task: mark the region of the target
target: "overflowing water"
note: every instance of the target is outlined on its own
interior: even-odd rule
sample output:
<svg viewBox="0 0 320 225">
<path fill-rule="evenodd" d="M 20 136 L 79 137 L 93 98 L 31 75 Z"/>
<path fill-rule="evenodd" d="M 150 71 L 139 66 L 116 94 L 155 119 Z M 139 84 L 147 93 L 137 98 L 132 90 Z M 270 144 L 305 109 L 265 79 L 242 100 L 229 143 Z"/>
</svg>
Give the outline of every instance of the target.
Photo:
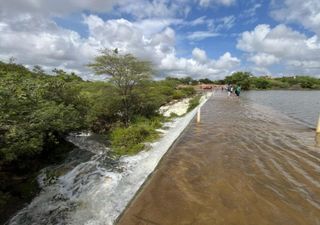
<svg viewBox="0 0 320 225">
<path fill-rule="evenodd" d="M 96 140 L 96 136 L 88 134 L 81 134 L 77 135 L 70 135 L 67 139 L 78 147 L 71 152 L 65 162 L 59 165 L 56 165 L 43 169 L 38 177 L 38 181 L 42 190 L 40 194 L 26 207 L 10 220 L 9 224 L 67 224 L 71 212 L 75 210 L 79 205 L 84 194 L 88 193 L 98 185 L 101 185 L 104 179 L 114 176 L 114 171 L 119 170 L 117 162 L 108 155 L 108 150 L 103 143 Z"/>
<path fill-rule="evenodd" d="M 191 224 L 212 225 L 217 224 L 226 225 L 270 225 L 280 224 L 297 225 L 320 225 L 320 148 L 315 145 L 315 131 L 280 112 L 245 99 L 229 98 L 222 96 L 217 96 L 206 103 L 202 110 L 202 121 L 198 125 L 194 121 L 179 141 L 160 164 L 153 176 L 123 215 L 118 224 L 122 225 L 155 224 L 171 224 L 184 225 Z"/>
<path fill-rule="evenodd" d="M 165 124 L 162 130 L 158 130 L 166 134 L 155 143 L 150 144 L 151 151 L 143 151 L 134 156 L 129 156 L 118 159 L 113 158 L 106 147 L 105 139 L 93 134 L 86 133 L 70 135 L 67 139 L 79 148 L 71 152 L 69 156 L 64 163 L 60 165 L 56 165 L 43 169 L 38 177 L 38 181 L 42 189 L 41 193 L 26 207 L 16 214 L 8 223 L 11 225 L 41 225 L 72 224 L 77 225 L 81 224 L 94 225 L 98 225 L 113 224 L 114 222 L 156 166 L 162 157 L 194 116 L 196 112 L 195 110 L 186 116 Z"/>
</svg>

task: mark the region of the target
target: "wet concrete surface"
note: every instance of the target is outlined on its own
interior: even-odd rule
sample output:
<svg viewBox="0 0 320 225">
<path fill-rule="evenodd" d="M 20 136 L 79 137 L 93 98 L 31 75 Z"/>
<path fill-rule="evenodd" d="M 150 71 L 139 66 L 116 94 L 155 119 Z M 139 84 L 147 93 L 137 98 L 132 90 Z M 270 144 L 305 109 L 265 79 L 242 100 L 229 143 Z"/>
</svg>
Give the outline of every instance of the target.
<svg viewBox="0 0 320 225">
<path fill-rule="evenodd" d="M 320 149 L 315 144 L 314 131 L 288 118 L 281 114 L 247 101 L 235 98 L 227 98 L 223 95 L 216 95 L 207 102 L 202 108 L 201 123 L 197 124 L 195 120 L 161 162 L 155 172 L 118 221 L 118 225 L 213 225 L 217 224 L 236 225 L 315 225 L 320 224 Z"/>
</svg>

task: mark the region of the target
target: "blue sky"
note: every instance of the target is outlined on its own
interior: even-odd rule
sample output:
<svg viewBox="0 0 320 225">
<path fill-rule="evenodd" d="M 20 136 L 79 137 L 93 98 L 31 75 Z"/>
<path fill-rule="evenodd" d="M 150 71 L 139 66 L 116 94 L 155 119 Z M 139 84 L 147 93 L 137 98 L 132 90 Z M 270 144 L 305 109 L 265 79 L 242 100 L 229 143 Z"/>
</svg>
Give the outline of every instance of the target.
<svg viewBox="0 0 320 225">
<path fill-rule="evenodd" d="M 319 76 L 320 72 L 320 1 L 316 0 L 208 0 L 103 0 L 90 1 L 86 0 L 1 0 L 0 19 L 0 60 L 6 61 L 12 56 L 16 58 L 18 62 L 30 67 L 34 65 L 40 65 L 47 70 L 58 68 L 76 72 L 84 77 L 91 77 L 92 73 L 84 66 L 93 59 L 99 53 L 98 49 L 109 48 L 117 48 L 123 53 L 130 53 L 142 59 L 151 61 L 156 69 L 158 77 L 164 77 L 168 75 L 181 76 L 191 76 L 197 78 L 221 79 L 235 71 L 249 71 L 256 75 L 270 75 L 277 76 L 299 74 L 305 74 Z"/>
</svg>

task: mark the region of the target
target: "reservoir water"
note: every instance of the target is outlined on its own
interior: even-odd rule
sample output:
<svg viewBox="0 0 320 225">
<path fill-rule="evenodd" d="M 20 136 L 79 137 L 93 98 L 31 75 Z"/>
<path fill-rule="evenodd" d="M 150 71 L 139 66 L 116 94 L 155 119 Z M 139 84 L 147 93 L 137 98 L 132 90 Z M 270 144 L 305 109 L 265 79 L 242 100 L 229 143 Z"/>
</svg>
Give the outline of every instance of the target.
<svg viewBox="0 0 320 225">
<path fill-rule="evenodd" d="M 118 222 L 119 225 L 157 224 L 166 225 L 192 225 L 212 225 L 216 224 L 241 225 L 315 225 L 320 224 L 320 148 L 315 145 L 315 130 L 310 128 L 314 123 L 319 112 L 319 92 L 247 92 L 240 100 L 236 98 L 227 98 L 224 93 L 211 98 L 202 108 L 202 120 L 200 124 L 193 122 L 158 166 L 152 177 L 132 202 Z"/>
<path fill-rule="evenodd" d="M 244 92 L 242 97 L 250 100 L 259 104 L 268 106 L 285 114 L 310 126 L 315 128 L 320 112 L 320 91 L 292 91 L 278 90 L 276 91 L 254 91 Z"/>
</svg>

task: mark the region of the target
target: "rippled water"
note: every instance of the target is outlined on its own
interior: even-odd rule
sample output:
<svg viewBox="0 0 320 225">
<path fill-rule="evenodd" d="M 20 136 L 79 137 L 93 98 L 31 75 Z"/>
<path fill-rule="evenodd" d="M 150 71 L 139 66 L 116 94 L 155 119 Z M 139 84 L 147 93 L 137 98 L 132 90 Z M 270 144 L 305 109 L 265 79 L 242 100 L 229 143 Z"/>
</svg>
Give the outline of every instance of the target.
<svg viewBox="0 0 320 225">
<path fill-rule="evenodd" d="M 302 225 L 306 224 L 315 225 L 320 224 L 320 148 L 315 146 L 314 130 L 295 121 L 282 114 L 267 107 L 242 99 L 228 99 L 223 96 L 217 96 L 208 101 L 202 109 L 202 120 L 200 124 L 193 122 L 177 143 L 159 165 L 154 174 L 123 215 L 118 224 L 124 225 L 137 224 L 145 224 L 178 225 L 182 224 L 207 225 L 222 224 L 233 225 L 261 225 L 274 224 Z"/>
<path fill-rule="evenodd" d="M 280 111 L 289 116 L 305 123 L 312 127 L 315 127 L 319 116 L 320 110 L 320 91 L 288 91 L 280 90 L 274 91 L 255 91 L 243 92 L 242 97 L 263 105 L 266 105 Z"/>
</svg>

